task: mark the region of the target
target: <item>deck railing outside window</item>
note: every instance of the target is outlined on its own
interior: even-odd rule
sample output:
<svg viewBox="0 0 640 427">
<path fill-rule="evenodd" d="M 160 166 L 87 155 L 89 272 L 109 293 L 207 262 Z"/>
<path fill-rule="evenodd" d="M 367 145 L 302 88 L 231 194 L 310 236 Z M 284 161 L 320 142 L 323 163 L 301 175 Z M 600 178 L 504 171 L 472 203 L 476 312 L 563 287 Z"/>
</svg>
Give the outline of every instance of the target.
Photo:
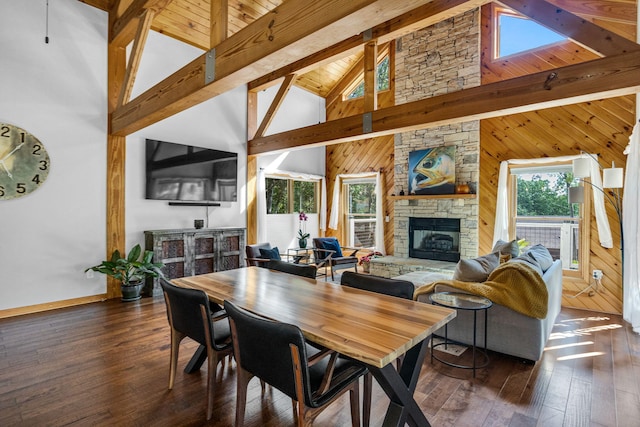
<svg viewBox="0 0 640 427">
<path fill-rule="evenodd" d="M 577 270 L 579 267 L 579 218 L 571 217 L 525 217 L 519 216 L 516 220 L 516 234 L 518 239 L 524 239 L 532 245 L 541 244 L 548 248 L 554 259 L 561 259 L 563 268 L 567 270 Z"/>
</svg>

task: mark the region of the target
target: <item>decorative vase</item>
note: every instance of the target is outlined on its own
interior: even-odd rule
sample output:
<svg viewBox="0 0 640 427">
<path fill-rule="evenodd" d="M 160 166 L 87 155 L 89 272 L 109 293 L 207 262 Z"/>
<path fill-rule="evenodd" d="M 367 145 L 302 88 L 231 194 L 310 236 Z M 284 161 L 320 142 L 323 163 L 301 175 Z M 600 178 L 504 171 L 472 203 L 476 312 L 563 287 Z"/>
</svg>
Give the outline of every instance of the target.
<svg viewBox="0 0 640 427">
<path fill-rule="evenodd" d="M 470 192 L 470 188 L 468 184 L 466 183 L 460 183 L 462 184 L 458 184 L 455 189 L 457 194 L 469 194 Z"/>
<path fill-rule="evenodd" d="M 298 240 L 299 248 L 306 248 L 307 246 L 307 239 L 305 238 L 299 238 Z"/>
</svg>

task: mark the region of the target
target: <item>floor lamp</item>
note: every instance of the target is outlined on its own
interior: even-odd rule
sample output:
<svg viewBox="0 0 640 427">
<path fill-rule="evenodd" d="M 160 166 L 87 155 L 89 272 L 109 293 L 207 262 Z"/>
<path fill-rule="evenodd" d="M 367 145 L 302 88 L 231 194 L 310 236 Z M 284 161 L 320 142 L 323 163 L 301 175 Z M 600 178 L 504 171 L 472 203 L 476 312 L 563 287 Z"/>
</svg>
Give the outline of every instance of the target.
<svg viewBox="0 0 640 427">
<path fill-rule="evenodd" d="M 601 192 L 604 196 L 613 206 L 618 217 L 620 230 L 620 251 L 621 249 L 622 284 L 624 287 L 624 244 L 622 214 L 622 206 L 619 189 L 623 187 L 623 168 L 615 168 L 615 163 L 612 162 L 612 168 L 602 168 L 595 156 L 584 152 L 582 156 L 573 160 L 573 175 L 582 182 Z M 591 176 L 591 167 L 594 161 L 603 172 L 603 181 L 602 188 L 584 179 Z M 584 186 L 569 187 L 569 203 L 584 203 Z M 593 296 L 598 289 L 600 283 L 601 277 L 594 277 L 594 282 L 574 296 L 575 298 L 589 289 L 589 295 Z M 613 189 L 612 193 L 606 191 L 603 189 Z"/>
</svg>

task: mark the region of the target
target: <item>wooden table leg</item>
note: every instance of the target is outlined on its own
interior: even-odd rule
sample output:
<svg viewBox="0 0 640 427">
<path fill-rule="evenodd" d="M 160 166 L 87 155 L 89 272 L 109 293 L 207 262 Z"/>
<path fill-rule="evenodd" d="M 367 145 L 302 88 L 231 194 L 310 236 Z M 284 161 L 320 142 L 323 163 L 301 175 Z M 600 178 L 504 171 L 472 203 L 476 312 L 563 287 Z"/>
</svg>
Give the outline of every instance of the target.
<svg viewBox="0 0 640 427">
<path fill-rule="evenodd" d="M 393 426 L 397 427 L 404 426 L 406 421 L 412 426 L 421 426 L 430 427 L 430 424 L 414 399 L 413 394 L 416 387 L 420 372 L 427 350 L 427 339 L 416 345 L 406 353 L 400 371 L 396 371 L 393 362 L 382 368 L 370 367 L 371 371 L 374 376 L 391 401 L 382 426 Z"/>
</svg>

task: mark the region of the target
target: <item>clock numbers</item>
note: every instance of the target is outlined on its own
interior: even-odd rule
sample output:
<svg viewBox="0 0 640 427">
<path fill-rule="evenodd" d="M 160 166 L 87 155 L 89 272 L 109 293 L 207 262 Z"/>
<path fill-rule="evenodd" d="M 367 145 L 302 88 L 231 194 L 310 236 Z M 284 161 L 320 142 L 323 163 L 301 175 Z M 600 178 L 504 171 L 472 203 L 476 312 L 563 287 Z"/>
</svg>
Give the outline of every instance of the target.
<svg viewBox="0 0 640 427">
<path fill-rule="evenodd" d="M 22 128 L 6 123 L 0 123 L 0 201 L 15 199 L 23 197 L 31 193 L 41 187 L 48 177 L 51 167 L 51 160 L 44 144 L 33 135 Z"/>
</svg>

